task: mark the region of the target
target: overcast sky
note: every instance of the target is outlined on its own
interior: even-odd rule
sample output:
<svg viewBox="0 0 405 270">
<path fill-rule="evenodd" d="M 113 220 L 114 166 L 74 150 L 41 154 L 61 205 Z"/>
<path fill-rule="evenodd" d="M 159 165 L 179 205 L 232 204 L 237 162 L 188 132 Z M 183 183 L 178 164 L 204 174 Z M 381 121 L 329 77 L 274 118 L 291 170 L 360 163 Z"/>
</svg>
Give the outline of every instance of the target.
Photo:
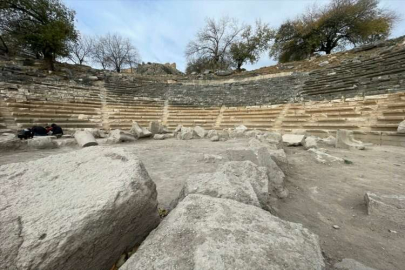
<svg viewBox="0 0 405 270">
<path fill-rule="evenodd" d="M 87 35 L 100 35 L 110 32 L 116 32 L 130 39 L 139 51 L 143 62 L 156 62 L 160 63 L 175 62 L 179 70 L 184 71 L 186 64 L 186 60 L 184 56 L 184 51 L 188 42 L 193 39 L 197 31 L 204 26 L 204 21 L 206 17 L 218 18 L 222 16 L 228 16 L 236 18 L 241 22 L 253 24 L 257 18 L 268 23 L 273 27 L 277 27 L 288 18 L 293 18 L 304 11 L 307 6 L 316 2 L 321 5 L 328 2 L 327 0 L 312 1 L 308 0 L 258 0 L 225 0 L 221 1 L 211 0 L 95 0 L 63 0 L 68 6 L 76 11 L 76 24 L 79 31 Z M 396 11 L 405 18 L 405 0 L 381 0 L 381 5 Z M 250 70 L 276 63 L 265 54 L 257 64 L 243 66 Z M 405 34 L 405 19 L 397 23 L 391 37 L 397 37 Z"/>
</svg>

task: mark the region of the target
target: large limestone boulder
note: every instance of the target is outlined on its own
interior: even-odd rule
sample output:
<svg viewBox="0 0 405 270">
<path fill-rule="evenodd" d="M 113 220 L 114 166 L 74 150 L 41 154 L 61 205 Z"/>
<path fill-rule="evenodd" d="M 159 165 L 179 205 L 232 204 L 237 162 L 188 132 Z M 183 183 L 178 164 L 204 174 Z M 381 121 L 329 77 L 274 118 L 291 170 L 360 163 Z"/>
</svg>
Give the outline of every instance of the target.
<svg viewBox="0 0 405 270">
<path fill-rule="evenodd" d="M 74 137 L 77 143 L 82 147 L 86 147 L 98 145 L 98 144 L 92 133 L 88 131 L 76 131 L 74 135 Z"/>
<path fill-rule="evenodd" d="M 200 138 L 204 138 L 206 136 L 206 132 L 205 129 L 199 126 L 195 126 L 197 127 L 194 127 L 194 133 L 196 136 L 194 137 Z"/>
<path fill-rule="evenodd" d="M 376 194 L 371 192 L 367 192 L 364 197 L 366 203 L 368 215 L 381 218 L 393 221 L 402 224 L 405 222 L 405 195 L 397 195 L 393 194 L 389 195 L 385 194 Z"/>
<path fill-rule="evenodd" d="M 399 124 L 399 125 L 397 129 L 397 133 L 401 134 L 405 134 L 405 120 L 403 121 Z"/>
<path fill-rule="evenodd" d="M 0 269 L 34 269 L 49 270 L 62 269 L 66 270 L 89 269 L 109 270 L 123 252 L 140 243 L 159 222 L 157 207 L 157 194 L 155 185 L 150 178 L 141 161 L 132 153 L 121 148 L 107 149 L 99 147 L 90 147 L 65 154 L 55 155 L 33 161 L 0 166 L 0 184 L 1 188 L 0 197 Z"/>
<path fill-rule="evenodd" d="M 135 137 L 137 138 L 141 138 L 148 137 L 152 136 L 152 133 L 148 130 L 147 129 L 140 126 L 137 122 L 133 122 L 132 126 L 129 132 L 131 134 Z"/>
<path fill-rule="evenodd" d="M 156 134 L 164 133 L 165 127 L 159 122 L 154 122 L 154 121 L 149 123 L 149 130 L 153 135 Z"/>
<path fill-rule="evenodd" d="M 274 157 L 274 152 L 278 152 L 277 150 L 273 150 L 266 147 L 260 147 L 256 148 L 240 148 L 227 150 L 226 152 L 228 160 L 233 161 L 244 161 L 248 160 L 259 166 L 265 167 L 267 169 L 268 183 L 268 192 L 272 199 L 279 198 L 283 198 L 287 197 L 289 193 L 285 186 L 285 175 Z M 284 162 L 279 162 L 282 163 L 284 168 L 287 168 L 286 163 L 284 166 Z M 284 152 L 284 150 L 280 149 L 281 150 Z"/>
<path fill-rule="evenodd" d="M 38 136 L 40 137 L 35 137 L 32 139 L 27 140 L 27 145 L 29 148 L 36 149 L 48 149 L 57 148 L 57 144 L 53 140 L 57 138 L 53 136 Z"/>
<path fill-rule="evenodd" d="M 177 133 L 177 139 L 184 140 L 189 140 L 193 139 L 194 134 L 194 130 L 192 128 L 186 127 L 182 127 L 180 131 L 180 132 Z"/>
<path fill-rule="evenodd" d="M 307 150 L 311 148 L 316 148 L 314 149 L 318 148 L 317 143 L 317 138 L 312 136 L 308 136 L 310 137 L 305 138 L 304 144 L 304 148 Z"/>
<path fill-rule="evenodd" d="M 269 200 L 267 171 L 265 167 L 260 167 L 249 161 L 232 161 L 224 164 L 214 173 L 192 175 L 186 182 L 181 192 L 177 201 L 180 201 L 190 194 L 200 194 L 214 197 L 231 199 L 237 201 L 266 209 L 269 209 L 268 205 Z"/>
<path fill-rule="evenodd" d="M 132 142 L 136 140 L 136 138 L 130 133 L 128 133 L 118 129 L 111 131 L 109 136 L 107 140 L 108 143 L 115 143 L 128 142 Z"/>
<path fill-rule="evenodd" d="M 295 134 L 284 134 L 282 137 L 282 141 L 288 145 L 286 146 L 298 146 L 303 145 L 305 137 L 305 135 Z"/>
<path fill-rule="evenodd" d="M 232 200 L 211 197 L 203 195 L 191 194 L 186 197 L 162 222 L 156 230 L 152 232 L 142 244 L 136 253 L 122 266 L 121 270 L 150 270 L 154 269 L 165 270 L 173 269 L 180 270 L 196 269 L 201 270 L 223 270 L 227 269 L 238 270 L 280 269 L 287 270 L 320 270 L 324 268 L 324 264 L 317 236 L 311 233 L 300 224 L 284 221 L 257 207 Z"/>
<path fill-rule="evenodd" d="M 336 135 L 336 143 L 335 147 L 337 148 L 348 149 L 353 148 L 361 150 L 365 150 L 365 145 L 360 141 L 354 139 L 353 131 L 347 130 L 337 130 Z"/>
</svg>

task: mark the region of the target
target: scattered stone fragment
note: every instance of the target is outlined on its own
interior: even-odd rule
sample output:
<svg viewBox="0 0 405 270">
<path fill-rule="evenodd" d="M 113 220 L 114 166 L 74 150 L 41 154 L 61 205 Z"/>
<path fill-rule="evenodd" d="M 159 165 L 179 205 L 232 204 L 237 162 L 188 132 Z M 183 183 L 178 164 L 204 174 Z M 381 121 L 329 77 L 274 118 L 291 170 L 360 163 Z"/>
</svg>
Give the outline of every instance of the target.
<svg viewBox="0 0 405 270">
<path fill-rule="evenodd" d="M 303 145 L 305 137 L 305 135 L 291 134 L 284 134 L 282 137 L 283 142 L 287 144 L 287 146 L 298 146 Z"/>
<path fill-rule="evenodd" d="M 319 148 L 321 149 L 316 149 L 312 148 L 307 151 L 314 153 L 316 156 L 316 160 L 321 163 L 325 164 L 329 164 L 335 162 L 344 162 L 344 159 L 328 154 L 325 149 Z"/>
<path fill-rule="evenodd" d="M 153 231 L 143 243 L 135 254 L 123 265 L 122 270 L 147 270 L 158 269 L 162 270 L 177 269 L 197 269 L 202 270 L 215 269 L 256 270 L 261 269 L 310 270 L 320 270 L 325 268 L 317 236 L 311 233 L 300 224 L 284 221 L 255 206 L 244 204 L 230 199 L 214 198 L 209 196 L 194 194 L 190 194 L 165 218 L 157 229 Z"/>
<path fill-rule="evenodd" d="M 364 197 L 366 203 L 368 215 L 387 219 L 398 223 L 403 224 L 405 220 L 405 195 L 378 195 L 367 191 Z"/>
<path fill-rule="evenodd" d="M 213 142 L 216 142 L 220 140 L 219 136 L 213 136 L 209 139 Z"/>
<path fill-rule="evenodd" d="M 205 129 L 199 126 L 195 126 L 197 127 L 194 127 L 194 134 L 195 134 L 197 138 L 204 138 L 206 134 L 206 133 Z"/>
<path fill-rule="evenodd" d="M 334 266 L 337 270 L 376 270 L 376 269 L 368 267 L 353 259 L 348 258 L 344 258 L 341 262 L 336 263 Z"/>
<path fill-rule="evenodd" d="M 341 228 L 337 225 L 333 225 L 333 228 L 335 229 L 339 229 Z"/>
<path fill-rule="evenodd" d="M 335 147 L 338 148 L 346 149 L 353 148 L 361 150 L 364 150 L 365 148 L 364 144 L 360 141 L 354 139 L 353 131 L 347 130 L 337 130 L 336 135 L 336 143 Z"/>
<path fill-rule="evenodd" d="M 318 65 L 321 67 L 325 66 L 329 64 L 329 61 L 322 61 L 324 62 L 320 62 Z"/>
<path fill-rule="evenodd" d="M 218 131 L 216 130 L 209 130 L 207 133 L 207 138 L 211 139 L 212 137 L 217 136 L 218 136 Z"/>
<path fill-rule="evenodd" d="M 106 133 L 102 130 L 94 128 L 87 128 L 83 130 L 88 131 L 95 137 L 93 138 L 105 138 L 107 137 Z"/>
<path fill-rule="evenodd" d="M 336 138 L 330 135 L 331 136 L 329 136 L 326 138 L 320 140 L 320 142 L 321 142 L 327 145 L 331 146 L 335 146 L 336 144 Z"/>
<path fill-rule="evenodd" d="M 118 129 L 111 131 L 109 136 L 107 140 L 108 143 L 115 143 L 128 142 L 132 142 L 136 140 L 136 138 L 131 134 Z"/>
<path fill-rule="evenodd" d="M 305 139 L 304 144 L 304 148 L 308 150 L 308 149 L 313 148 L 318 148 L 317 145 L 317 139 L 315 137 L 311 136 L 310 136 L 306 138 Z"/>
<path fill-rule="evenodd" d="M 236 127 L 235 130 L 238 131 L 246 131 L 249 129 L 247 127 L 243 125 L 240 125 Z"/>
<path fill-rule="evenodd" d="M 0 231 L 0 269 L 37 269 L 48 270 L 63 269 L 67 270 L 88 269 L 108 270 L 128 248 L 139 244 L 159 223 L 156 188 L 140 160 L 131 152 L 121 148 L 112 148 L 90 147 L 65 154 L 54 155 L 28 162 L 16 163 L 0 166 L 0 185 L 3 191 L 0 196 L 1 206 Z"/>
<path fill-rule="evenodd" d="M 85 147 L 98 145 L 98 144 L 94 137 L 92 133 L 88 131 L 76 131 L 74 135 L 74 137 L 76 141 L 81 147 Z"/>
<path fill-rule="evenodd" d="M 149 123 L 149 130 L 154 136 L 154 134 L 158 134 L 163 133 L 164 128 L 160 122 L 157 122 L 153 121 Z"/>
<path fill-rule="evenodd" d="M 164 140 L 165 139 L 165 135 L 163 134 L 155 134 L 153 137 L 154 140 Z"/>
<path fill-rule="evenodd" d="M 399 124 L 399 125 L 397 129 L 397 133 L 401 134 L 405 134 L 405 120 L 403 121 Z"/>
<path fill-rule="evenodd" d="M 223 157 L 218 155 L 206 154 L 204 154 L 203 158 L 204 162 L 209 163 L 215 163 L 219 161 L 222 161 L 223 159 Z"/>
<path fill-rule="evenodd" d="M 188 127 L 182 127 L 180 131 L 177 135 L 177 139 L 184 140 L 189 140 L 193 139 L 194 132 L 192 128 Z"/>
<path fill-rule="evenodd" d="M 149 136 L 153 135 L 152 134 L 151 132 L 147 130 L 148 131 L 146 135 L 144 132 L 147 129 L 142 128 L 137 122 L 133 122 L 131 129 L 130 128 L 129 133 L 133 135 L 133 136 L 137 138 L 141 138 Z"/>
</svg>

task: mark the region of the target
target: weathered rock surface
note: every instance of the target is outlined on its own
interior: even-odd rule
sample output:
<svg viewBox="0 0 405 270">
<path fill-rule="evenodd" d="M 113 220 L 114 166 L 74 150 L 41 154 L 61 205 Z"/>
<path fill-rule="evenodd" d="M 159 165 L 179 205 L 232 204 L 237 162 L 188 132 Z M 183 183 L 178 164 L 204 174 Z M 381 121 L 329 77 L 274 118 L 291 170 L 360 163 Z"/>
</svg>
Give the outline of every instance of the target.
<svg viewBox="0 0 405 270">
<path fill-rule="evenodd" d="M 81 147 L 85 147 L 98 145 L 98 144 L 92 133 L 88 131 L 76 131 L 74 135 L 74 137 L 77 142 Z"/>
<path fill-rule="evenodd" d="M 336 143 L 335 147 L 338 148 L 346 149 L 353 148 L 361 150 L 365 150 L 365 145 L 360 141 L 354 139 L 353 131 L 347 130 L 337 130 L 336 135 Z"/>
<path fill-rule="evenodd" d="M 164 126 L 159 122 L 150 122 L 149 125 L 149 130 L 153 135 L 155 134 L 159 134 L 164 132 Z"/>
<path fill-rule="evenodd" d="M 155 134 L 153 137 L 154 140 L 164 140 L 165 138 L 164 134 Z"/>
<path fill-rule="evenodd" d="M 197 127 L 194 127 L 194 132 L 197 138 L 203 138 L 205 137 L 206 133 L 205 129 L 199 126 L 195 126 Z"/>
<path fill-rule="evenodd" d="M 305 135 L 293 134 L 284 134 L 282 137 L 283 142 L 287 144 L 287 146 L 298 146 L 303 145 L 305 137 Z"/>
<path fill-rule="evenodd" d="M 367 207 L 367 211 L 369 215 L 383 218 L 388 219 L 401 224 L 405 222 L 405 195 L 384 195 L 367 192 L 364 197 Z"/>
<path fill-rule="evenodd" d="M 115 143 L 128 142 L 132 142 L 136 140 L 136 138 L 130 133 L 128 133 L 118 129 L 111 131 L 107 141 L 109 142 L 107 143 Z"/>
<path fill-rule="evenodd" d="M 269 209 L 268 179 L 266 174 L 267 172 L 265 168 L 256 165 L 250 161 L 233 161 L 231 162 L 227 162 L 220 167 L 217 172 L 210 174 L 199 174 L 189 177 L 181 192 L 177 201 L 180 201 L 190 194 L 198 194 L 207 195 L 213 197 L 230 199 L 244 203 L 253 205 L 265 209 Z"/>
<path fill-rule="evenodd" d="M 192 128 L 186 127 L 182 127 L 180 131 L 177 134 L 177 139 L 184 140 L 189 140 L 193 139 L 194 132 Z"/>
<path fill-rule="evenodd" d="M 283 198 L 287 197 L 289 192 L 285 187 L 284 178 L 285 180 L 285 173 L 281 170 L 274 157 L 274 151 L 277 153 L 279 151 L 270 149 L 266 147 L 261 147 L 259 148 L 248 148 L 232 149 L 226 151 L 228 160 L 233 161 L 244 161 L 248 160 L 259 166 L 265 167 L 267 171 L 268 181 L 268 193 L 274 198 Z M 283 164 L 283 167 L 286 167 L 283 162 L 279 162 Z M 284 152 L 281 148 L 280 150 Z"/>
<path fill-rule="evenodd" d="M 211 139 L 212 137 L 217 136 L 218 136 L 218 131 L 216 130 L 209 130 L 207 133 L 207 138 Z"/>
<path fill-rule="evenodd" d="M 368 267 L 355 260 L 349 258 L 345 258 L 340 262 L 337 263 L 333 266 L 338 270 L 376 270 L 376 269 Z"/>
<path fill-rule="evenodd" d="M 203 270 L 210 269 L 223 270 L 227 269 L 240 270 L 276 269 L 291 270 L 323 270 L 324 264 L 317 236 L 313 234 L 299 224 L 284 221 L 257 207 L 227 199 L 213 198 L 208 196 L 192 194 L 186 197 L 162 222 L 157 229 L 153 231 L 143 243 L 135 254 L 123 265 L 122 270 L 150 270 L 154 269 L 165 270 L 173 269 L 180 270 L 198 269 Z"/>
<path fill-rule="evenodd" d="M 329 137 L 320 140 L 320 142 L 330 146 L 336 146 L 336 138 L 333 136 L 327 136 Z"/>
<path fill-rule="evenodd" d="M 15 150 L 21 148 L 27 144 L 26 142 L 22 141 L 15 136 L 14 134 L 5 133 L 0 135 L 0 150 L 2 151 Z"/>
<path fill-rule="evenodd" d="M 403 121 L 399 124 L 399 125 L 397 129 L 397 133 L 401 134 L 405 134 L 405 120 Z"/>
<path fill-rule="evenodd" d="M 315 154 L 315 159 L 320 163 L 325 164 L 329 164 L 335 162 L 344 162 L 344 159 L 328 154 L 325 149 L 320 148 L 320 149 L 311 148 L 307 150 Z"/>
<path fill-rule="evenodd" d="M 94 128 L 87 128 L 83 130 L 88 131 L 95 137 L 93 138 L 105 138 L 107 137 L 106 133 L 102 130 Z"/>
<path fill-rule="evenodd" d="M 213 142 L 216 142 L 220 140 L 219 136 L 213 136 L 209 139 Z"/>
<path fill-rule="evenodd" d="M 109 270 L 124 251 L 140 243 L 143 239 L 159 222 L 157 207 L 157 194 L 155 185 L 150 178 L 141 161 L 133 154 L 121 148 L 107 149 L 100 147 L 91 147 L 65 154 L 55 155 L 29 162 L 11 164 L 0 166 L 0 203 L 0 269 L 38 269 L 49 270 L 62 269 L 66 270 L 89 269 Z"/>
<path fill-rule="evenodd" d="M 32 139 L 27 140 L 27 145 L 29 148 L 36 149 L 49 149 L 56 148 L 57 146 L 53 139 L 56 139 L 56 137 L 50 136 L 43 136 L 39 137 L 35 137 Z"/>
<path fill-rule="evenodd" d="M 133 135 L 134 137 L 139 138 L 149 137 L 153 134 L 150 131 L 145 128 L 142 128 L 137 122 L 133 122 L 131 129 L 130 128 L 129 133 Z"/>
<path fill-rule="evenodd" d="M 308 150 L 308 149 L 313 148 L 318 148 L 317 143 L 317 139 L 314 137 L 310 136 L 310 137 L 305 138 L 304 144 L 304 148 Z"/>
</svg>

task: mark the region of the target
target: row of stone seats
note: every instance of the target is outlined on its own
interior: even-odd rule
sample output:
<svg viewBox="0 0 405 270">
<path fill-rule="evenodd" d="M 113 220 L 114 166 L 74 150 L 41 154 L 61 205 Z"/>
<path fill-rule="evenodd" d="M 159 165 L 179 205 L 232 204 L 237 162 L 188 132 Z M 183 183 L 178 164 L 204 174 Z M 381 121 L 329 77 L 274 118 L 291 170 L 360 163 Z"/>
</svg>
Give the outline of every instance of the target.
<svg viewBox="0 0 405 270">
<path fill-rule="evenodd" d="M 232 128 L 238 125 L 244 125 L 249 128 L 268 129 L 272 128 L 276 119 L 280 114 L 284 107 L 280 106 L 273 108 L 254 108 L 256 107 L 248 108 L 230 108 L 226 109 L 223 113 L 221 124 L 221 128 Z"/>
<path fill-rule="evenodd" d="M 207 129 L 211 129 L 215 126 L 217 118 L 220 112 L 220 107 L 193 107 L 185 105 L 186 106 L 176 105 L 170 105 L 168 108 L 168 112 L 167 125 L 169 129 L 175 129 L 177 125 L 181 124 L 185 127 L 200 126 Z"/>
<path fill-rule="evenodd" d="M 396 131 L 398 127 L 399 123 L 405 120 L 405 93 L 398 93 L 400 94 L 391 95 L 386 98 L 379 101 L 377 120 L 376 123 L 371 125 L 372 130 L 387 131 Z"/>
<path fill-rule="evenodd" d="M 405 50 L 403 47 L 398 49 L 365 59 L 361 60 L 357 59 L 351 63 L 343 63 L 339 66 L 316 70 L 311 72 L 309 78 L 306 82 L 300 94 L 303 96 L 318 96 L 325 99 L 325 94 L 338 95 L 336 94 L 351 95 L 358 93 L 365 93 L 369 95 L 383 91 L 389 88 L 396 92 L 405 90 L 403 80 L 405 77 L 405 69 L 403 64 L 405 61 Z"/>
<path fill-rule="evenodd" d="M 33 100 L 21 102 L 17 102 L 14 100 L 7 100 L 5 103 L 18 127 L 23 128 L 31 127 L 35 125 L 41 125 L 41 126 L 52 123 L 56 123 L 66 129 L 85 128 L 101 128 L 101 114 L 100 110 L 101 106 L 99 103 L 88 101 L 82 103 L 78 102 L 61 101 L 57 102 L 51 101 L 39 101 Z"/>
<path fill-rule="evenodd" d="M 134 101 L 132 97 L 125 106 L 121 103 L 114 103 L 107 101 L 106 110 L 108 117 L 108 121 L 111 129 L 117 129 L 128 130 L 132 127 L 132 123 L 135 121 L 140 125 L 144 127 L 148 126 L 150 122 L 155 121 L 161 121 L 163 114 L 164 101 L 135 100 Z"/>
</svg>

